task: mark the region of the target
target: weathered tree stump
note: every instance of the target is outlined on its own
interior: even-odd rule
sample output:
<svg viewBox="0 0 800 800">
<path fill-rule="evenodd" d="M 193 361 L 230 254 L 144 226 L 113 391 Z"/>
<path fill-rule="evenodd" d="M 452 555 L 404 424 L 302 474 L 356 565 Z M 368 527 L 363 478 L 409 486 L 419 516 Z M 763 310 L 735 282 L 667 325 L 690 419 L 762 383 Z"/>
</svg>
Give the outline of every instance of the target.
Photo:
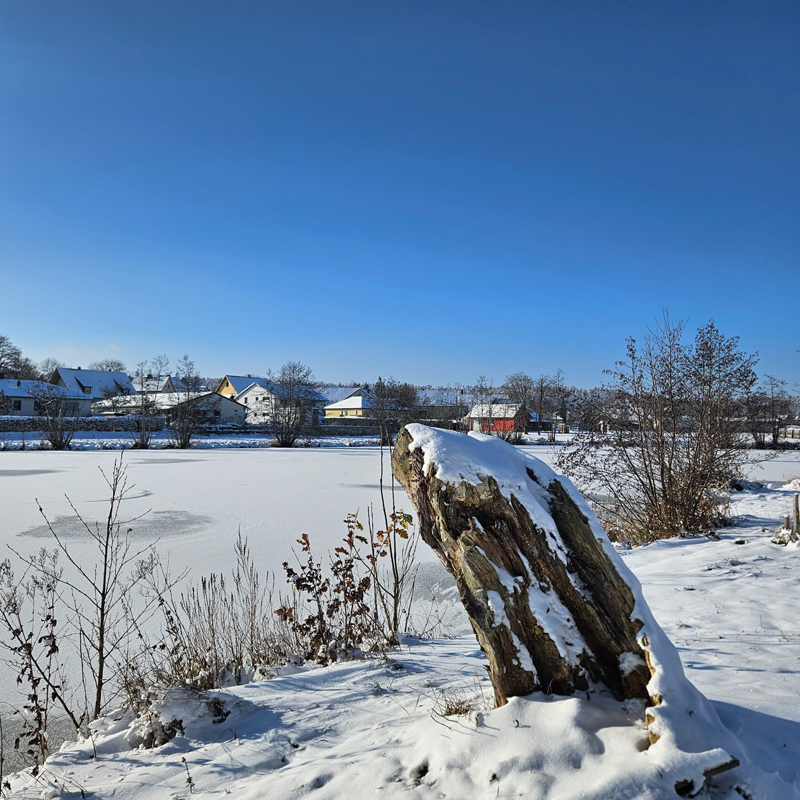
<svg viewBox="0 0 800 800">
<path fill-rule="evenodd" d="M 432 432 L 440 448 L 432 460 L 414 438 L 422 433 L 422 426 L 410 426 L 400 431 L 391 462 L 395 476 L 408 493 L 417 512 L 420 533 L 455 578 L 464 605 L 481 646 L 487 656 L 497 705 L 505 704 L 507 698 L 539 690 L 562 695 L 589 688 L 590 681 L 601 682 L 619 698 L 649 698 L 646 687 L 651 675 L 644 650 L 636 640 L 641 624 L 632 618 L 636 599 L 593 532 L 587 518 L 558 479 L 542 484 L 542 475 L 534 472 L 534 459 L 522 470 L 512 457 L 518 452 L 499 440 L 459 436 L 459 445 L 470 453 L 472 474 L 464 474 L 464 464 L 458 464 L 460 481 L 452 480 L 456 475 L 442 475 L 441 444 L 449 445 L 448 432 Z"/>
<path fill-rule="evenodd" d="M 497 706 L 505 704 L 508 698 L 538 691 L 566 695 L 601 683 L 619 699 L 637 698 L 643 701 L 651 745 L 659 741 L 660 753 L 681 753 L 680 758 L 665 756 L 671 775 L 687 775 L 673 783 L 677 793 L 693 795 L 712 776 L 739 765 L 731 754 L 737 743 L 723 727 L 712 707 L 685 677 L 678 653 L 653 619 L 634 576 L 625 567 L 587 503 L 570 481 L 555 474 L 546 464 L 495 437 L 476 434 L 465 435 L 414 424 L 400 430 L 392 457 L 392 470 L 414 505 L 421 537 L 433 549 L 454 579 L 479 643 L 487 657 Z M 726 748 L 706 749 L 714 740 Z"/>
</svg>

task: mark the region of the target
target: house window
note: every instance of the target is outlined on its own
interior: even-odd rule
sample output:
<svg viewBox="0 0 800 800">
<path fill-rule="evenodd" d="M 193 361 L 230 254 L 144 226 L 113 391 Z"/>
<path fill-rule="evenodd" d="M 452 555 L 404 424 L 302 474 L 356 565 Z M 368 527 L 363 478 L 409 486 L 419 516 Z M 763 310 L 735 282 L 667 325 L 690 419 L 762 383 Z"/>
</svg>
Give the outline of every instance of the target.
<svg viewBox="0 0 800 800">
<path fill-rule="evenodd" d="M 91 387 L 87 387 L 89 386 L 85 387 L 84 388 L 84 394 L 89 395 L 91 394 Z"/>
<path fill-rule="evenodd" d="M 341 410 L 340 415 L 341 416 L 347 416 L 347 410 Z"/>
<path fill-rule="evenodd" d="M 21 400 L 14 400 L 13 403 L 13 410 L 16 411 L 20 411 L 21 409 Z"/>
<path fill-rule="evenodd" d="M 248 398 L 244 398 L 244 403 L 247 404 L 248 402 Z"/>
</svg>

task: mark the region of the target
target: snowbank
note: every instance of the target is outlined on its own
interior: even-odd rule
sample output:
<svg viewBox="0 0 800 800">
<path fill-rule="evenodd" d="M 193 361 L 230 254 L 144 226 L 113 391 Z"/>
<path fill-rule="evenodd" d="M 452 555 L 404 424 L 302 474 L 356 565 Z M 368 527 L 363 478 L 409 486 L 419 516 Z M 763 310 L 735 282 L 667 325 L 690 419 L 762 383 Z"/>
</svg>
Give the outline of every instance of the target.
<svg viewBox="0 0 800 800">
<path fill-rule="evenodd" d="M 487 708 L 491 690 L 474 637 L 425 643 L 408 641 L 390 661 L 352 662 L 280 676 L 264 682 L 199 696 L 177 691 L 169 694 L 144 723 L 121 711 L 100 723 L 95 741 L 69 744 L 51 758 L 39 780 L 21 774 L 11 779 L 14 797 L 42 797 L 45 790 L 77 793 L 80 786 L 89 796 L 155 800 L 189 799 L 192 780 L 192 797 L 233 796 L 238 800 L 312 797 L 327 800 L 415 798 L 448 799 L 522 797 L 552 800 L 675 799 L 674 784 L 690 774 L 685 757 L 680 767 L 650 747 L 639 704 L 621 704 L 599 691 L 588 696 L 557 699 L 539 693 L 512 700 L 499 710 Z M 753 780 L 738 783 L 754 797 L 791 800 L 799 794 L 779 778 L 758 772 Z M 160 748 L 147 749 L 138 744 L 165 722 L 179 733 Z M 720 778 L 714 797 L 740 800 L 731 773 Z M 445 700 L 454 695 L 473 706 L 468 714 L 445 717 Z"/>
</svg>

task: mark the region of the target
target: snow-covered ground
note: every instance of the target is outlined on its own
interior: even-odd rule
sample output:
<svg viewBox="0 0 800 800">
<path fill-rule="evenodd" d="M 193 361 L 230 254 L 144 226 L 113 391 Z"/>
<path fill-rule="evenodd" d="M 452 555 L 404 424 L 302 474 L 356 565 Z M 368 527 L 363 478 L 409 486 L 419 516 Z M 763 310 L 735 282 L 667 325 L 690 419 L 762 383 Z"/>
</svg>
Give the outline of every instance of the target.
<svg viewBox="0 0 800 800">
<path fill-rule="evenodd" d="M 387 661 L 354 662 L 323 669 L 293 670 L 273 680 L 219 692 L 227 717 L 199 697 L 171 696 L 164 701 L 163 716 L 182 718 L 185 734 L 154 750 L 133 749 L 142 728 L 122 714 L 104 723 L 96 744 L 67 744 L 37 780 L 17 778 L 13 788 L 20 797 L 39 797 L 57 784 L 78 796 L 160 799 L 229 794 L 238 798 L 506 797 L 577 798 L 676 797 L 672 787 L 647 765 L 641 711 L 599 695 L 556 700 L 535 695 L 490 711 L 491 689 L 473 636 L 430 642 L 409 641 Z M 752 479 L 771 482 L 761 489 L 734 494 L 737 527 L 721 531 L 721 541 L 667 541 L 623 553 L 626 564 L 639 576 L 652 612 L 678 648 L 688 677 L 712 702 L 721 719 L 740 743 L 742 767 L 720 778 L 714 796 L 740 798 L 730 789 L 737 780 L 753 798 L 800 798 L 800 549 L 773 545 L 768 538 L 788 509 L 793 489 L 781 487 L 800 473 L 800 453 L 789 453 L 754 468 Z M 231 566 L 237 526 L 249 538 L 258 565 L 277 571 L 300 533 L 307 532 L 323 551 L 341 537 L 344 514 L 377 501 L 378 450 L 371 448 L 315 450 L 223 450 L 128 453 L 129 475 L 137 490 L 127 503 L 131 516 L 153 509 L 137 536 L 157 537 L 174 566 L 191 565 L 194 575 Z M 97 467 L 109 468 L 116 454 L 101 452 L 0 452 L 0 501 L 3 515 L 2 540 L 27 551 L 45 544 L 35 496 L 79 548 L 83 546 L 63 498 L 65 491 L 89 518 L 101 518 L 105 495 Z M 467 716 L 443 716 L 446 704 L 455 700 L 467 700 L 473 707 Z M 431 554 L 420 547 L 430 585 L 438 580 Z M 533 446 L 526 451 L 551 462 L 552 449 Z M 409 505 L 400 491 L 398 505 Z"/>
</svg>

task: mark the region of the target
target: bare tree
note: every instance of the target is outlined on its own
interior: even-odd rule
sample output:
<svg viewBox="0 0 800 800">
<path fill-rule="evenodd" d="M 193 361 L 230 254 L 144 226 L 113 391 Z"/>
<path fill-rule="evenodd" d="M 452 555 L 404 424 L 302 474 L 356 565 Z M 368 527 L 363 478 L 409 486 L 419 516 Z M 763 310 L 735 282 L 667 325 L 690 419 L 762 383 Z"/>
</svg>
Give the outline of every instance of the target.
<svg viewBox="0 0 800 800">
<path fill-rule="evenodd" d="M 165 376 L 169 374 L 169 368 L 170 360 L 166 354 L 161 354 L 154 357 L 150 362 L 149 368 L 152 375 L 156 377 Z"/>
<path fill-rule="evenodd" d="M 502 387 L 502 390 L 506 397 L 515 403 L 523 405 L 529 410 L 533 410 L 535 405 L 536 389 L 536 381 L 524 372 L 517 372 L 507 376 Z"/>
<path fill-rule="evenodd" d="M 478 407 L 479 411 L 487 421 L 487 430 L 492 431 L 494 420 L 493 410 L 496 398 L 495 395 L 496 391 L 492 382 L 485 375 L 480 375 L 472 391 L 474 403 Z"/>
<path fill-rule="evenodd" d="M 770 430 L 770 419 L 768 399 L 762 387 L 756 387 L 747 397 L 745 403 L 745 410 L 748 429 L 753 438 L 754 447 L 761 449 L 766 448 L 766 437 Z"/>
<path fill-rule="evenodd" d="M 465 430 L 465 418 L 470 411 L 469 394 L 463 387 L 457 385 L 453 387 L 439 387 L 434 394 L 427 394 L 420 403 L 417 421 L 438 427 L 443 427 L 461 431 Z"/>
<path fill-rule="evenodd" d="M 131 431 L 133 438 L 132 448 L 137 449 L 145 449 L 149 448 L 153 432 L 156 428 L 161 415 L 157 402 L 154 396 L 145 390 L 148 376 L 147 362 L 139 362 L 134 378 L 136 383 L 142 390 L 136 395 L 134 405 L 128 405 L 131 422 Z M 130 403 L 129 398 L 124 399 Z"/>
<path fill-rule="evenodd" d="M 552 411 L 552 417 L 550 431 L 550 441 L 555 442 L 556 438 L 559 415 L 565 423 L 567 415 L 566 404 L 568 393 L 568 389 L 565 383 L 563 370 L 558 369 L 554 376 L 549 379 L 549 405 Z"/>
<path fill-rule="evenodd" d="M 39 380 L 40 374 L 37 365 L 30 359 L 22 355 L 20 348 L 14 345 L 8 337 L 0 334 L 0 375 L 8 379 L 29 380 Z"/>
<path fill-rule="evenodd" d="M 105 358 L 90 363 L 87 368 L 91 370 L 113 372 L 126 372 L 126 366 L 121 360 L 113 358 Z"/>
<path fill-rule="evenodd" d="M 580 431 L 588 432 L 589 431 L 598 432 L 602 416 L 602 410 L 606 402 L 608 393 L 600 387 L 589 390 L 571 386 L 566 402 L 570 418 L 578 427 Z"/>
<path fill-rule="evenodd" d="M 786 390 L 787 382 L 770 375 L 766 375 L 761 388 L 761 394 L 765 403 L 766 418 L 768 422 L 772 448 L 778 447 L 781 430 L 785 427 L 787 418 L 791 408 L 790 398 Z"/>
<path fill-rule="evenodd" d="M 403 425 L 416 420 L 417 412 L 420 404 L 417 389 L 412 384 L 398 381 L 392 377 L 385 380 L 379 376 L 373 388 L 372 411 L 372 416 L 377 424 L 382 445 L 390 445 L 394 435 Z"/>
<path fill-rule="evenodd" d="M 710 533 L 719 522 L 719 500 L 731 480 L 738 477 L 748 453 L 739 446 L 745 425 L 742 403 L 754 384 L 756 356 L 739 351 L 737 337 L 725 338 L 711 321 L 698 330 L 693 344 L 683 343 L 684 322 L 673 323 L 666 313 L 662 321 L 646 338 L 641 348 L 629 338 L 626 357 L 610 372 L 609 401 L 601 411 L 606 435 L 586 434 L 560 453 L 559 467 L 587 491 L 593 491 L 594 502 L 612 534 L 638 542 L 670 537 Z"/>
<path fill-rule="evenodd" d="M 21 357 L 21 350 L 13 344 L 7 336 L 0 335 L 0 372 L 10 378 L 13 370 L 16 364 Z"/>
<path fill-rule="evenodd" d="M 173 407 L 170 416 L 170 429 L 173 441 L 176 447 L 180 449 L 188 448 L 201 420 L 201 415 L 197 407 L 192 401 L 202 389 L 202 378 L 197 371 L 194 362 L 185 354 L 178 362 L 176 366 L 176 373 L 181 385 L 181 390 L 177 393 L 179 402 Z"/>
<path fill-rule="evenodd" d="M 21 653 L 28 673 L 25 677 L 35 691 L 48 696 L 66 712 L 76 729 L 81 731 L 87 721 L 97 718 L 121 699 L 127 654 L 156 605 L 157 599 L 138 594 L 137 590 L 149 584 L 159 564 L 152 544 L 135 547 L 129 537 L 133 520 L 120 520 L 121 505 L 133 487 L 128 485 L 121 456 L 109 475 L 102 473 L 110 492 L 108 512 L 104 523 L 89 524 L 67 499 L 95 549 L 96 560 L 87 559 L 85 551 L 76 552 L 48 519 L 40 504 L 38 508 L 55 543 L 53 551 L 41 550 L 37 555 L 26 557 L 17 554 L 30 578 L 25 585 L 15 581 L 8 560 L 0 567 L 0 622 L 22 646 Z M 67 691 L 61 671 L 51 661 L 66 644 L 80 665 L 82 684 L 80 691 Z M 45 613 L 37 624 L 35 612 L 24 625 L 22 607 L 27 599 L 34 602 L 36 591 L 45 593 Z M 36 641 L 33 637 L 35 624 L 45 631 Z M 59 564 L 63 558 L 69 567 L 67 575 Z M 46 737 L 46 719 L 38 726 Z"/>
<path fill-rule="evenodd" d="M 48 381 L 56 369 L 62 368 L 66 366 L 62 361 L 53 357 L 47 357 L 40 362 L 38 367 L 41 378 Z"/>
<path fill-rule="evenodd" d="M 298 361 L 289 361 L 284 364 L 277 373 L 268 372 L 269 387 L 271 395 L 269 412 L 272 429 L 278 447 L 292 447 L 298 439 L 316 422 L 315 411 L 322 399 L 315 388 L 317 384 L 310 367 Z"/>
<path fill-rule="evenodd" d="M 63 388 L 42 382 L 30 388 L 29 392 L 34 400 L 35 413 L 43 419 L 44 425 L 42 432 L 42 439 L 48 443 L 53 450 L 68 450 L 81 419 L 78 415 L 78 401 L 69 396 Z"/>
</svg>

